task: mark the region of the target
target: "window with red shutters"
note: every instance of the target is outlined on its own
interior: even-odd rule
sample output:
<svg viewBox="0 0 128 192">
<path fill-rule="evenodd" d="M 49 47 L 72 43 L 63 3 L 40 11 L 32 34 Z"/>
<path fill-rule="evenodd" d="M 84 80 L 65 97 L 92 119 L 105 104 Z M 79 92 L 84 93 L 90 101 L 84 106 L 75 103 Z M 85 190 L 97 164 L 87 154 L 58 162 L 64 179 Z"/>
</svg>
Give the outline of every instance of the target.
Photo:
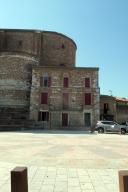
<svg viewBox="0 0 128 192">
<path fill-rule="evenodd" d="M 43 85 L 44 87 L 48 87 L 48 83 L 49 77 L 48 76 L 44 76 L 43 79 Z"/>
<path fill-rule="evenodd" d="M 46 76 L 40 77 L 40 86 L 49 87 L 51 86 L 51 77 L 49 77 L 45 75 Z"/>
<path fill-rule="evenodd" d="M 85 78 L 85 86 L 86 88 L 90 88 L 90 78 Z"/>
<path fill-rule="evenodd" d="M 85 105 L 91 105 L 91 93 L 85 93 Z"/>
<path fill-rule="evenodd" d="M 69 87 L 69 81 L 68 77 L 64 77 L 63 82 L 63 87 Z"/>
<path fill-rule="evenodd" d="M 41 93 L 41 104 L 48 104 L 48 93 L 44 92 L 45 93 Z"/>
</svg>

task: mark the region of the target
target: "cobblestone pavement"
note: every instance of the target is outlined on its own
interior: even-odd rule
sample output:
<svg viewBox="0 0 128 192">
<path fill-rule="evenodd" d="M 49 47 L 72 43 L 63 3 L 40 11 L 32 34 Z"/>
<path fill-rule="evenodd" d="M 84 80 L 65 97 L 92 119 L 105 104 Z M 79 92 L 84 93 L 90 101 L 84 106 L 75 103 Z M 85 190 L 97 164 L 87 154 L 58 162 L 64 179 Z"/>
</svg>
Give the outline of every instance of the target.
<svg viewBox="0 0 128 192">
<path fill-rule="evenodd" d="M 91 134 L 83 132 L 77 131 L 41 131 L 35 132 L 0 132 L 0 192 L 11 192 L 10 181 L 10 171 L 17 166 L 28 166 L 28 176 L 29 192 L 109 192 L 119 192 L 118 181 L 118 170 L 128 170 L 128 135 L 110 134 Z"/>
</svg>

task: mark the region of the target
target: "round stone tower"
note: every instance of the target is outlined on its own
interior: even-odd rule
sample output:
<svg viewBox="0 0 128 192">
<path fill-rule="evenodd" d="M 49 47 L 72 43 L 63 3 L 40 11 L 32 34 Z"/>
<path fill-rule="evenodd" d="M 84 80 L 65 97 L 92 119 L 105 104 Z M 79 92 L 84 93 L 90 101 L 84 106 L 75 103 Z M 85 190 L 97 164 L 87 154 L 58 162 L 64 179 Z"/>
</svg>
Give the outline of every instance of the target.
<svg viewBox="0 0 128 192">
<path fill-rule="evenodd" d="M 58 67 L 62 66 L 69 67 L 73 67 L 75 66 L 75 62 L 76 48 L 77 48 L 75 42 L 71 39 L 64 35 L 60 33 L 45 31 L 42 32 L 41 50 L 41 60 L 40 65 L 53 66 L 58 66 Z"/>
<path fill-rule="evenodd" d="M 54 32 L 34 30 L 28 30 L 6 29 L 1 29 L 0 32 L 0 125 L 6 123 L 10 125 L 11 123 L 14 124 L 28 120 L 29 116 L 30 96 L 31 85 L 32 73 L 32 67 L 41 65 L 42 66 L 71 67 L 75 67 L 75 61 L 76 45 L 74 41 L 66 36 L 62 34 Z"/>
<path fill-rule="evenodd" d="M 36 31 L 24 30 L 0 30 L 0 124 L 2 127 L 5 123 L 9 125 L 19 124 L 23 124 L 27 119 L 28 121 L 29 113 L 30 91 L 31 87 L 32 71 L 32 66 L 37 66 L 39 63 L 39 54 L 40 54 L 38 46 L 39 46 L 40 38 L 40 32 Z"/>
</svg>

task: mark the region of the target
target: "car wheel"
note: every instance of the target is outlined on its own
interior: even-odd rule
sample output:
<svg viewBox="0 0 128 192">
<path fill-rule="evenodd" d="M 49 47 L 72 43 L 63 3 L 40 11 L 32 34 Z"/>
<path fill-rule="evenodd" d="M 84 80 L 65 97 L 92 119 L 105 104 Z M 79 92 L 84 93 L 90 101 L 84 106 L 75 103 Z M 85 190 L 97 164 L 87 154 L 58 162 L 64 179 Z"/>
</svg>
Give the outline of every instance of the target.
<svg viewBox="0 0 128 192">
<path fill-rule="evenodd" d="M 122 128 L 121 130 L 121 134 L 126 134 L 126 130 Z"/>
<path fill-rule="evenodd" d="M 98 131 L 98 133 L 104 133 L 104 129 L 103 128 L 99 128 Z"/>
</svg>

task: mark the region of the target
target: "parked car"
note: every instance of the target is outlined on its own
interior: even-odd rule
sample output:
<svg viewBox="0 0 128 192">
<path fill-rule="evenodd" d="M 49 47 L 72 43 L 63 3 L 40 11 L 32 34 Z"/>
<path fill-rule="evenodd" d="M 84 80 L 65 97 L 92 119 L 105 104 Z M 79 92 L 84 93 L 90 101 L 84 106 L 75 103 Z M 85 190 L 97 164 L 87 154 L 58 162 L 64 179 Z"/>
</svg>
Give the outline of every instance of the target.
<svg viewBox="0 0 128 192">
<path fill-rule="evenodd" d="M 99 132 L 97 133 L 112 132 L 117 132 L 123 134 L 124 134 L 128 133 L 128 126 L 124 125 L 121 125 L 116 122 L 112 121 L 98 121 L 95 127 L 95 130 Z"/>
</svg>

